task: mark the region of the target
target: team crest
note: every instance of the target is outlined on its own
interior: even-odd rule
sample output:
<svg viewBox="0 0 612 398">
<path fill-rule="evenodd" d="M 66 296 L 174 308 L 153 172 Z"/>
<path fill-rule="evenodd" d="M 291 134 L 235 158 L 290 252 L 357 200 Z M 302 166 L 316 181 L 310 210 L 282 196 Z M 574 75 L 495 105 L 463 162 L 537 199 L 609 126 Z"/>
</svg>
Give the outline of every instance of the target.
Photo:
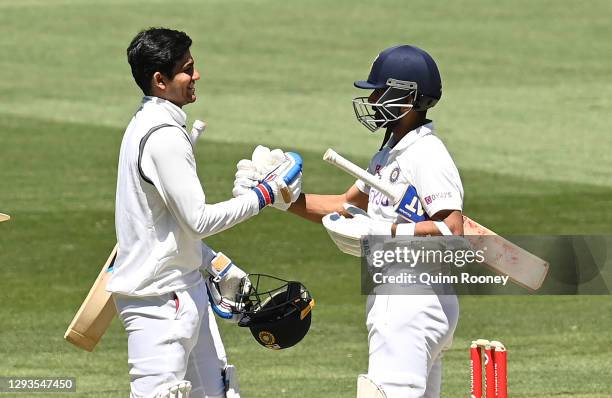
<svg viewBox="0 0 612 398">
<path fill-rule="evenodd" d="M 260 331 L 258 335 L 259 340 L 267 346 L 272 346 L 275 344 L 275 340 L 276 340 L 274 336 L 271 332 L 267 331 Z"/>
<path fill-rule="evenodd" d="M 391 183 L 395 183 L 398 179 L 399 177 L 400 171 L 399 167 L 397 167 L 393 169 L 390 175 L 389 179 Z"/>
</svg>

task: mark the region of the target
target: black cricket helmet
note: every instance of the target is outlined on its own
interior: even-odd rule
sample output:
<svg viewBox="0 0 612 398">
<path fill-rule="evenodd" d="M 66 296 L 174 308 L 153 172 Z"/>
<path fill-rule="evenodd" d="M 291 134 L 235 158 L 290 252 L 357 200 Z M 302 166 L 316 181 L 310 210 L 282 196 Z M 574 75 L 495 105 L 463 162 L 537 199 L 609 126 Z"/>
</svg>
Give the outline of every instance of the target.
<svg viewBox="0 0 612 398">
<path fill-rule="evenodd" d="M 302 283 L 295 281 L 289 281 L 263 274 L 249 274 L 248 277 L 252 284 L 249 294 L 239 297 L 244 309 L 240 312 L 244 315 L 237 325 L 244 327 L 248 327 L 254 337 L 262 346 L 276 350 L 292 347 L 303 339 L 310 328 L 312 312 L 315 302 L 306 288 Z"/>
</svg>

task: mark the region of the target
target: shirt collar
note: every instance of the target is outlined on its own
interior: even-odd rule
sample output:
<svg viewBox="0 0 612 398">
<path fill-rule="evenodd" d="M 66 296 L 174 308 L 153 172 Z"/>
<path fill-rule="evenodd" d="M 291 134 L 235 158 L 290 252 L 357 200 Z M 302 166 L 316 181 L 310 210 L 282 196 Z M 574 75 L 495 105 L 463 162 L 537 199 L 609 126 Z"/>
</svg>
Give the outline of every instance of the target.
<svg viewBox="0 0 612 398">
<path fill-rule="evenodd" d="M 184 127 L 186 123 L 186 113 L 182 109 L 171 102 L 162 98 L 157 97 L 153 96 L 145 96 L 142 101 L 142 104 L 145 105 L 148 103 L 156 105 L 161 107 L 169 113 L 170 115 L 179 125 Z"/>
<path fill-rule="evenodd" d="M 433 122 L 429 122 L 416 128 L 417 129 L 412 130 L 407 134 L 396 144 L 395 136 L 392 134 L 390 141 L 385 145 L 390 147 L 395 144 L 390 150 L 390 152 L 403 151 L 418 140 L 428 135 L 433 134 L 434 130 Z"/>
</svg>

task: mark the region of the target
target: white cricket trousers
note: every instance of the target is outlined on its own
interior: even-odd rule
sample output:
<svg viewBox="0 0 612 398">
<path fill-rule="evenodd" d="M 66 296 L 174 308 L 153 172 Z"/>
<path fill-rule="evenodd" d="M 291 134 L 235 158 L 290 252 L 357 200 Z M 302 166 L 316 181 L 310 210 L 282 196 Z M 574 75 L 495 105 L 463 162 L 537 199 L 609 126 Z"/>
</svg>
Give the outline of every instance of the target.
<svg viewBox="0 0 612 398">
<path fill-rule="evenodd" d="M 437 295 L 432 293 L 424 295 L 369 295 L 367 302 L 367 321 L 369 353 L 368 376 L 383 388 L 388 398 L 439 398 L 442 370 L 442 350 L 450 346 L 459 315 L 458 299 L 455 295 Z"/>
<path fill-rule="evenodd" d="M 128 358 L 131 392 L 131 398 L 151 398 L 160 390 L 181 380 L 189 380 L 193 386 L 190 398 L 218 398 L 225 397 L 224 379 L 222 372 L 227 364 L 226 355 L 215 319 L 210 308 L 204 280 L 190 288 L 165 295 L 140 297 L 113 294 L 117 311 L 128 335 Z"/>
</svg>

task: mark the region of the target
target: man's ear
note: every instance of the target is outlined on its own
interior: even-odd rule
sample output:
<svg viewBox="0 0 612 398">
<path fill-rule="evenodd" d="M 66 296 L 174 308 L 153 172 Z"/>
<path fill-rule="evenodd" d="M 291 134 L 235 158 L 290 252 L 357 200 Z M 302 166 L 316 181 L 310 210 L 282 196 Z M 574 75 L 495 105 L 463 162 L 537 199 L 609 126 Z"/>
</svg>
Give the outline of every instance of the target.
<svg viewBox="0 0 612 398">
<path fill-rule="evenodd" d="M 162 91 L 165 90 L 166 86 L 166 81 L 165 83 L 166 78 L 159 72 L 155 72 L 152 78 L 152 87 Z"/>
</svg>

